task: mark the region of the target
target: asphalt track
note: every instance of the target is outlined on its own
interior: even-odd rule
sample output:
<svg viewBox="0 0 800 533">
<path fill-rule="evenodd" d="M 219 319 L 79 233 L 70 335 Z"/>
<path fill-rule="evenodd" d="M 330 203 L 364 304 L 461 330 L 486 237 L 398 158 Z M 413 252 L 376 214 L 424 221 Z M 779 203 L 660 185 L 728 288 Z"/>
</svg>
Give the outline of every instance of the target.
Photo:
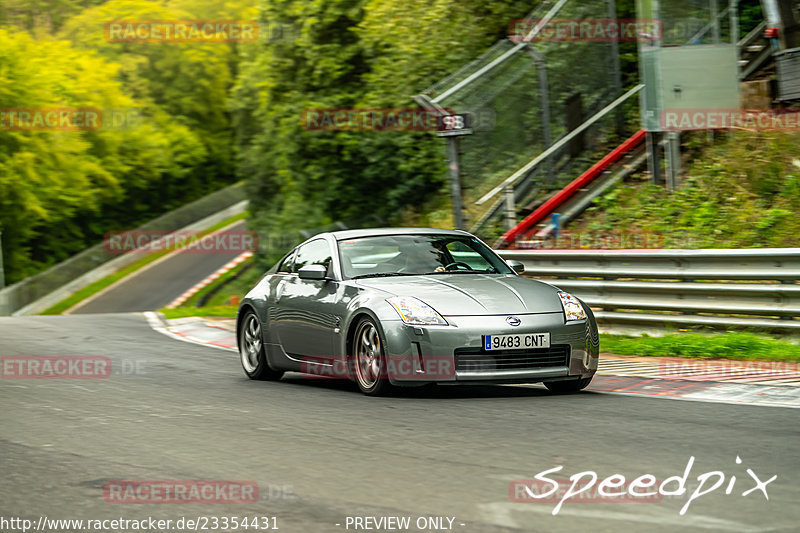
<svg viewBox="0 0 800 533">
<path fill-rule="evenodd" d="M 282 533 L 347 532 L 347 516 L 455 516 L 451 530 L 468 533 L 503 531 L 554 532 L 799 531 L 800 525 L 800 430 L 797 409 L 691 402 L 586 392 L 571 396 L 552 396 L 543 389 L 524 387 L 488 387 L 412 389 L 388 398 L 366 398 L 348 384 L 289 376 L 279 383 L 253 382 L 244 377 L 235 353 L 172 339 L 152 330 L 140 314 L 0 318 L 0 356 L 86 355 L 110 357 L 113 373 L 106 379 L 4 379 L 0 380 L 0 517 L 86 519 L 220 516 L 274 516 Z M 648 473 L 660 480 L 683 473 L 691 456 L 695 457 L 685 495 L 648 502 L 567 503 L 553 516 L 554 503 L 516 503 L 509 500 L 509 483 L 561 465 L 565 468 L 552 479 L 590 470 L 602 478 L 621 473 L 629 480 Z M 117 504 L 104 501 L 103 486 L 112 480 L 248 480 L 259 484 L 259 501 L 249 504 Z M 684 516 L 678 513 L 698 484 L 697 475 L 718 470 L 726 477 L 720 488 L 693 501 Z M 763 481 L 778 475 L 766 488 L 769 500 L 758 490 L 742 497 L 754 484 L 747 468 Z M 723 490 L 736 475 L 731 495 Z"/>
<path fill-rule="evenodd" d="M 179 252 L 171 254 L 138 271 L 70 310 L 69 314 L 111 313 L 156 310 L 164 307 L 177 298 L 185 291 L 208 276 L 240 254 L 242 250 L 234 251 L 214 250 L 208 253 Z M 227 228 L 221 233 L 240 232 L 246 229 L 246 223 L 242 221 Z"/>
</svg>

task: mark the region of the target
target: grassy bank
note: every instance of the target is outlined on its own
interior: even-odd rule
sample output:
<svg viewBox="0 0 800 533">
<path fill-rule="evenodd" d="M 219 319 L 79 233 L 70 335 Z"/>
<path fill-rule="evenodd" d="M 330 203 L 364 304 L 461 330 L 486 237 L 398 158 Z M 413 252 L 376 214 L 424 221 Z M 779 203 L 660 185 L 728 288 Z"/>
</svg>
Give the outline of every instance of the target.
<svg viewBox="0 0 800 533">
<path fill-rule="evenodd" d="M 784 340 L 743 332 L 726 332 L 713 334 L 675 333 L 660 337 L 633 337 L 617 335 L 601 335 L 601 351 L 622 355 L 677 357 L 708 359 L 756 360 L 771 361 L 791 361 L 800 362 L 800 345 Z"/>
<path fill-rule="evenodd" d="M 180 307 L 172 309 L 163 308 L 158 310 L 168 319 L 182 318 L 189 317 L 222 317 L 235 318 L 237 311 L 237 306 L 233 305 L 219 305 L 215 306 L 193 307 Z"/>
<path fill-rule="evenodd" d="M 568 233 L 595 236 L 609 235 L 648 236 L 644 241 L 666 248 L 725 248 L 792 247 L 800 245 L 800 218 L 794 214 L 800 211 L 800 132 L 740 132 L 717 134 L 713 144 L 708 144 L 705 134 L 686 135 L 686 158 L 693 160 L 687 163 L 682 186 L 674 192 L 648 184 L 644 177 L 621 184 L 603 196 L 574 223 L 569 226 Z"/>
</svg>

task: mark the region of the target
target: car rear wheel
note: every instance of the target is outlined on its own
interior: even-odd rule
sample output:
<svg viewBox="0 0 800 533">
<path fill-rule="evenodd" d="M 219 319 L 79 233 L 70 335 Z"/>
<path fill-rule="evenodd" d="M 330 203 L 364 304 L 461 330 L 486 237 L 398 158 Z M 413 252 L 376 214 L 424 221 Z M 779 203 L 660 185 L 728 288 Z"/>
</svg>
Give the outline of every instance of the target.
<svg viewBox="0 0 800 533">
<path fill-rule="evenodd" d="M 356 327 L 353 339 L 353 354 L 352 359 L 356 381 L 361 391 L 366 395 L 377 396 L 385 394 L 392 388 L 388 380 L 386 369 L 386 360 L 383 346 L 377 326 L 371 318 L 363 318 Z"/>
<path fill-rule="evenodd" d="M 545 382 L 544 384 L 551 392 L 561 394 L 575 393 L 587 387 L 590 383 L 592 379 L 591 377 L 574 380 L 569 380 L 549 382 Z"/>
<path fill-rule="evenodd" d="M 281 378 L 284 372 L 272 369 L 267 362 L 260 321 L 254 312 L 250 311 L 244 317 L 239 333 L 239 340 L 238 344 L 242 367 L 248 377 L 255 380 L 276 380 Z"/>
</svg>

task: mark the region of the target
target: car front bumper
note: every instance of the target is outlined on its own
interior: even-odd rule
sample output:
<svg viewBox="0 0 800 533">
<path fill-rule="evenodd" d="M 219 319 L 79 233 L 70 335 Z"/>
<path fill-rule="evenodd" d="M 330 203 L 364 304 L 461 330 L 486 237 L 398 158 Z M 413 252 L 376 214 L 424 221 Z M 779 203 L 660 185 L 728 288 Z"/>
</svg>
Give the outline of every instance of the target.
<svg viewBox="0 0 800 533">
<path fill-rule="evenodd" d="M 389 378 L 393 384 L 408 385 L 434 382 L 439 383 L 474 383 L 478 382 L 501 383 L 528 383 L 592 377 L 597 370 L 599 345 L 596 327 L 589 318 L 565 324 L 562 313 L 515 314 L 522 322 L 517 326 L 511 326 L 506 321 L 507 315 L 471 316 L 445 316 L 448 326 L 418 326 L 408 325 L 401 321 L 383 321 L 387 361 L 390 368 Z M 483 348 L 484 335 L 550 332 L 550 349 L 487 351 Z"/>
</svg>

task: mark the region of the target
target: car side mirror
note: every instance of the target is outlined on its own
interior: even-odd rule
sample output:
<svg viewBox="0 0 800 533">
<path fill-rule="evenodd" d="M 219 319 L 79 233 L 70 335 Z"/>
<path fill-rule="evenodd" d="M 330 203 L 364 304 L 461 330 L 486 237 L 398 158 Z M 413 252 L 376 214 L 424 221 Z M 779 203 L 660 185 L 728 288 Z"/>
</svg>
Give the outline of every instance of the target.
<svg viewBox="0 0 800 533">
<path fill-rule="evenodd" d="M 519 261 L 515 260 L 508 260 L 507 263 L 510 268 L 515 272 L 518 274 L 520 274 L 524 273 L 525 269 L 525 267 L 523 263 Z"/>
<path fill-rule="evenodd" d="M 299 269 L 298 274 L 300 279 L 313 280 L 323 280 L 327 278 L 327 269 L 324 265 L 316 264 L 307 265 Z"/>
</svg>

